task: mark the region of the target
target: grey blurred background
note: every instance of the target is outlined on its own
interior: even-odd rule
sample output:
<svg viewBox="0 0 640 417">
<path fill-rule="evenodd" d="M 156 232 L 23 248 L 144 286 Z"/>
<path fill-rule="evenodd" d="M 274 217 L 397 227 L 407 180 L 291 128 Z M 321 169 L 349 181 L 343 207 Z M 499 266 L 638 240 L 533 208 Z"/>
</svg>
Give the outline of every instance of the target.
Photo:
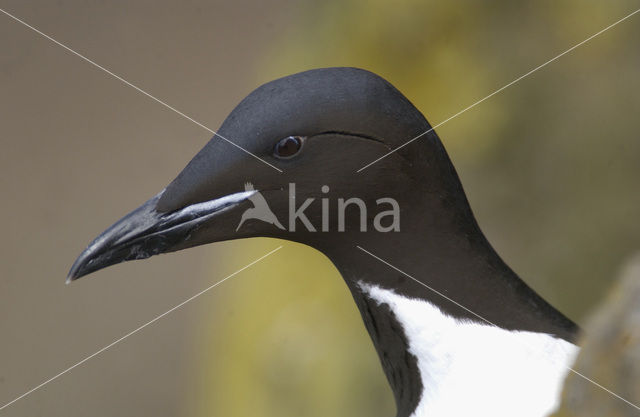
<svg viewBox="0 0 640 417">
<path fill-rule="evenodd" d="M 65 287 L 65 273 L 84 246 L 109 224 L 163 188 L 207 141 L 211 134 L 0 13 L 0 183 L 2 230 L 0 276 L 0 406 L 11 400 L 279 245 L 266 239 L 221 243 L 112 267 Z M 238 101 L 260 84 L 274 78 L 314 67 L 359 66 L 381 74 L 407 95 L 434 125 L 636 9 L 637 1 L 436 2 L 432 1 L 215 1 L 133 2 L 0 0 L 0 7 L 215 130 Z M 624 260 L 640 248 L 640 121 L 637 116 L 640 105 L 640 19 L 637 15 L 466 113 L 437 129 L 457 168 L 481 227 L 511 267 L 553 304 L 580 323 L 606 293 Z M 301 245 L 288 244 L 278 253 L 3 410 L 1 416 L 257 416 L 392 415 L 392 399 L 354 305 L 335 270 L 323 256 Z"/>
</svg>

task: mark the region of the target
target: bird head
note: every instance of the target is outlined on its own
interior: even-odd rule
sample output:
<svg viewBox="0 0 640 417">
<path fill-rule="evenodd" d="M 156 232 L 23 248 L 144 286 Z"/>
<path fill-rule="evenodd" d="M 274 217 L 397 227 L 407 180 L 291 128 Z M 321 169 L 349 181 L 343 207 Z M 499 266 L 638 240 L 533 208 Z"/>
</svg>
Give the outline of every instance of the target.
<svg viewBox="0 0 640 417">
<path fill-rule="evenodd" d="M 448 161 L 441 163 L 443 150 L 437 137 L 421 113 L 395 88 L 382 78 L 368 71 L 352 68 L 325 68 L 298 73 L 262 85 L 241 101 L 225 120 L 216 134 L 167 187 L 98 236 L 79 257 L 70 270 L 68 279 L 72 280 L 113 264 L 218 241 L 261 236 L 282 238 L 309 244 L 327 239 L 328 235 L 338 233 L 343 238 L 352 233 L 361 233 L 361 216 L 355 206 L 345 208 L 342 234 L 337 230 L 339 220 L 335 212 L 338 199 L 358 198 L 370 209 L 365 220 L 370 223 L 367 233 L 377 233 L 371 226 L 378 198 L 400 199 L 414 188 L 417 175 L 423 176 L 422 186 L 428 186 L 431 177 L 440 177 L 449 170 Z M 275 227 L 273 223 L 252 219 L 237 227 L 243 212 L 253 207 L 256 193 L 260 193 L 271 211 L 285 228 Z M 298 210 L 307 199 L 314 199 L 302 212 L 316 231 L 311 230 L 298 218 L 291 223 L 291 209 Z M 359 172 L 364 167 L 409 140 L 428 131 L 418 148 L 416 142 L 401 148 Z M 323 232 L 323 199 L 330 201 L 327 230 Z M 439 170 L 442 175 L 430 175 Z"/>
</svg>

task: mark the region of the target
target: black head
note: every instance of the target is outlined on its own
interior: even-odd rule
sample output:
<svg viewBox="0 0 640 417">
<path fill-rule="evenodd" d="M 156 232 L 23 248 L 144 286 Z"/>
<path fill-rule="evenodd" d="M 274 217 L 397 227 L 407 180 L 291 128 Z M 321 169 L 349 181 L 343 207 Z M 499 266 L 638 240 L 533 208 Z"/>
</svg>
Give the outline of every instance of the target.
<svg viewBox="0 0 640 417">
<path fill-rule="evenodd" d="M 74 279 L 113 264 L 217 241 L 258 236 L 278 237 L 310 244 L 320 244 L 336 233 L 344 237 L 354 233 L 363 233 L 361 213 L 355 205 L 346 209 L 342 228 L 336 213 L 337 199 L 360 198 L 369 210 L 366 220 L 368 233 L 376 233 L 373 225 L 375 210 L 392 210 L 393 206 L 376 203 L 381 198 L 399 199 L 417 186 L 447 189 L 447 181 L 457 188 L 457 179 L 435 133 L 430 132 L 422 138 L 420 147 L 406 146 L 358 173 L 359 169 L 412 138 L 430 130 L 429 124 L 417 109 L 391 84 L 371 72 L 353 68 L 328 68 L 302 72 L 267 83 L 251 93 L 231 112 L 214 137 L 164 190 L 103 233 L 82 253 L 70 271 L 69 279 Z M 296 209 L 308 198 L 316 199 L 303 211 L 312 227 L 299 220 L 290 225 L 291 183 L 295 185 Z M 263 198 L 278 222 L 257 220 L 252 214 L 264 215 L 256 201 Z M 330 214 L 323 233 L 323 207 L 320 199 L 330 200 Z M 258 212 L 244 212 L 255 207 Z M 395 220 L 389 215 L 387 224 Z"/>
</svg>

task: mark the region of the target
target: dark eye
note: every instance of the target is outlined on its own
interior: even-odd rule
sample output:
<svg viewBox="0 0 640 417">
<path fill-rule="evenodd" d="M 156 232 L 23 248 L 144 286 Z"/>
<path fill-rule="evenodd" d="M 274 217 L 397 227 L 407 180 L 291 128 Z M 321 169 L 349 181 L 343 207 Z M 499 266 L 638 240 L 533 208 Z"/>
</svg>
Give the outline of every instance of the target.
<svg viewBox="0 0 640 417">
<path fill-rule="evenodd" d="M 299 136 L 289 136 L 284 138 L 277 142 L 274 148 L 274 156 L 281 158 L 289 158 L 293 156 L 299 152 L 302 146 L 303 137 Z"/>
</svg>

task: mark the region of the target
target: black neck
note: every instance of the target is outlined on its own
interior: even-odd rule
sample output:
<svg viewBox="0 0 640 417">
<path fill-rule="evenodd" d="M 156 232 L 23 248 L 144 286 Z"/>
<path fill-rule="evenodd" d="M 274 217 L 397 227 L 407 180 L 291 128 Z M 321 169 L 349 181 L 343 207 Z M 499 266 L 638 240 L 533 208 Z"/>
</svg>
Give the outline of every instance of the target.
<svg viewBox="0 0 640 417">
<path fill-rule="evenodd" d="M 376 255 L 423 283 L 443 294 L 492 323 L 504 329 L 533 331 L 551 334 L 573 342 L 577 331 L 577 326 L 540 297 L 504 264 L 483 238 L 478 242 L 467 241 L 464 245 L 450 245 L 433 242 L 419 230 L 410 231 L 425 237 L 415 246 L 405 245 L 406 236 L 391 237 L 378 241 L 346 242 L 321 249 L 333 261 L 348 285 L 374 345 L 394 395 L 397 408 L 397 417 L 407 417 L 412 414 L 419 402 L 424 389 L 416 358 L 408 352 L 408 342 L 402 327 L 388 306 L 379 304 L 364 294 L 358 283 L 362 281 L 392 290 L 404 296 L 426 300 L 451 316 L 479 322 L 484 322 L 474 315 L 357 248 L 356 244 Z"/>
<path fill-rule="evenodd" d="M 576 325 L 538 295 L 508 267 L 491 246 L 477 225 L 461 188 L 454 193 L 446 194 L 421 188 L 421 180 L 408 184 L 396 195 L 400 208 L 401 225 L 399 232 L 378 232 L 370 229 L 365 233 L 353 232 L 317 233 L 313 242 L 307 242 L 327 255 L 339 270 L 355 297 L 360 297 L 359 281 L 389 289 L 408 297 L 426 300 L 451 316 L 483 323 L 489 322 L 504 329 L 548 333 L 572 342 L 578 329 Z M 389 263 L 392 267 L 361 250 L 358 246 Z M 457 303 L 448 300 L 432 290 L 440 292 Z"/>
<path fill-rule="evenodd" d="M 369 299 L 358 286 L 361 281 L 387 289 L 407 297 L 425 300 L 434 305 L 450 316 L 487 324 L 484 320 L 504 329 L 546 333 L 573 342 L 578 330 L 577 326 L 533 291 L 507 266 L 493 249 L 480 230 L 472 214 L 456 175 L 451 166 L 447 192 L 438 187 L 437 178 L 431 183 L 422 177 L 406 183 L 406 188 L 397 194 L 401 211 L 401 232 L 371 233 L 318 234 L 311 244 L 329 257 L 339 270 L 350 289 L 377 351 L 396 399 L 399 417 L 410 416 L 418 403 L 423 389 L 416 359 L 407 350 L 406 337 L 400 324 L 388 308 Z M 361 250 L 358 245 L 402 271 L 401 273 Z M 455 301 L 458 305 L 431 290 L 436 290 Z"/>
</svg>

